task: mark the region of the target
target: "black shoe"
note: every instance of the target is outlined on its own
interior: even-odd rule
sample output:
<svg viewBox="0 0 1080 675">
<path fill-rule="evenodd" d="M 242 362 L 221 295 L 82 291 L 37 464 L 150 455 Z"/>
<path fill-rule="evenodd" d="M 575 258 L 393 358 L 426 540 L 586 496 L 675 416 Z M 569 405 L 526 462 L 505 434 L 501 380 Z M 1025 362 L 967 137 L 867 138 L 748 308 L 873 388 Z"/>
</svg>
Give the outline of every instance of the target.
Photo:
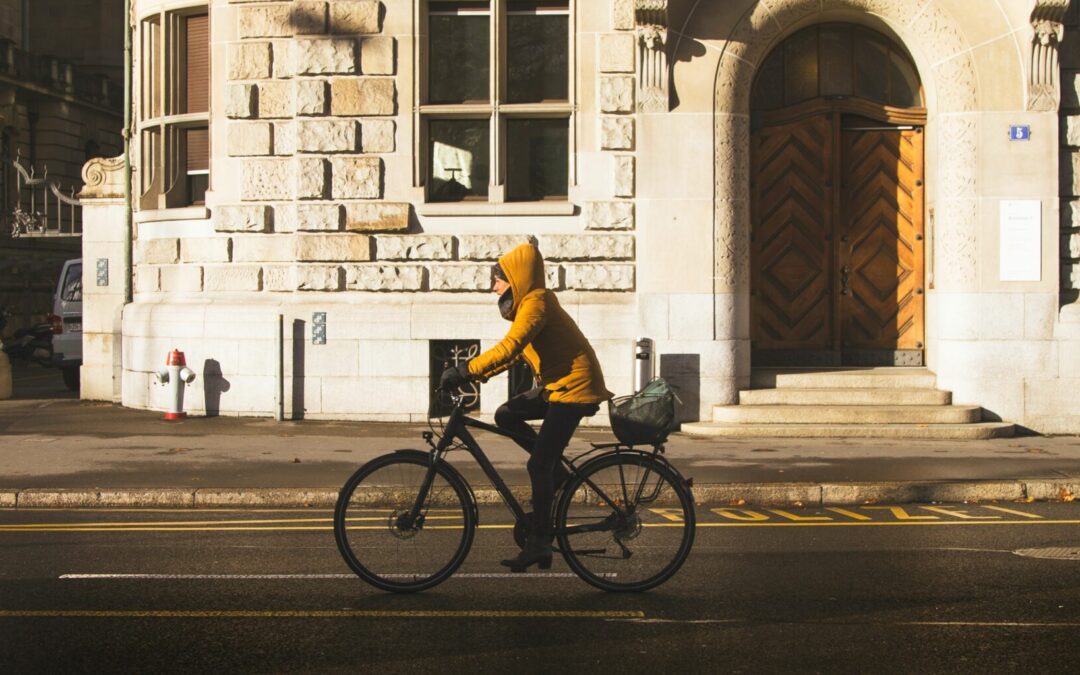
<svg viewBox="0 0 1080 675">
<path fill-rule="evenodd" d="M 525 546 L 516 558 L 501 561 L 501 564 L 510 568 L 513 573 L 524 573 L 530 565 L 537 564 L 540 569 L 545 570 L 550 569 L 552 562 L 552 554 L 551 537 L 546 535 L 530 535 L 526 540 Z"/>
</svg>

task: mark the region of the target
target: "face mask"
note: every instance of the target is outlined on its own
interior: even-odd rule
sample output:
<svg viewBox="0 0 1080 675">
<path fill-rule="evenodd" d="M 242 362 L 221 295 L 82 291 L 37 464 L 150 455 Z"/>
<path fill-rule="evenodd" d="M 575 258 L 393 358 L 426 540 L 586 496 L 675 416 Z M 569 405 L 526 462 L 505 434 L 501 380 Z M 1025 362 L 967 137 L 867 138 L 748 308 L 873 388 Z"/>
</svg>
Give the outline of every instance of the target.
<svg viewBox="0 0 1080 675">
<path fill-rule="evenodd" d="M 499 297 L 498 304 L 500 314 L 506 319 L 511 319 L 513 310 L 513 294 L 512 289 L 508 289 Z"/>
</svg>

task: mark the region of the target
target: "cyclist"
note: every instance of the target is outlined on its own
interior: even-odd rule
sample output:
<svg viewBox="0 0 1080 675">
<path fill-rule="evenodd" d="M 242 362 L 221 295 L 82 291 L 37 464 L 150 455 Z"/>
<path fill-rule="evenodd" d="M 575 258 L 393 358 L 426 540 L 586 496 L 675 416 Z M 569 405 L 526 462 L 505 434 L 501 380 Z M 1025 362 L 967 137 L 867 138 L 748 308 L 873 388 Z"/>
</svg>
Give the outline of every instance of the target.
<svg viewBox="0 0 1080 675">
<path fill-rule="evenodd" d="M 507 334 L 497 345 L 467 362 L 443 372 L 440 383 L 443 388 L 455 388 L 471 380 L 485 381 L 523 358 L 532 370 L 539 386 L 512 398 L 497 409 L 495 416 L 496 426 L 529 437 L 532 443 L 518 442 L 531 455 L 527 465 L 531 483 L 533 510 L 527 523 L 529 533 L 524 547 L 516 558 L 501 561 L 515 572 L 522 572 L 536 562 L 546 569 L 551 564 L 553 534 L 550 516 L 558 469 L 558 482 L 566 478 L 566 471 L 558 461 L 582 418 L 594 415 L 599 409 L 599 404 L 613 396 L 606 388 L 600 364 L 593 349 L 574 321 L 560 305 L 554 292 L 546 289 L 543 257 L 534 244 L 522 244 L 499 258 L 493 269 L 493 292 L 497 294 L 500 314 L 512 323 Z M 543 419 L 537 433 L 525 421 Z"/>
</svg>

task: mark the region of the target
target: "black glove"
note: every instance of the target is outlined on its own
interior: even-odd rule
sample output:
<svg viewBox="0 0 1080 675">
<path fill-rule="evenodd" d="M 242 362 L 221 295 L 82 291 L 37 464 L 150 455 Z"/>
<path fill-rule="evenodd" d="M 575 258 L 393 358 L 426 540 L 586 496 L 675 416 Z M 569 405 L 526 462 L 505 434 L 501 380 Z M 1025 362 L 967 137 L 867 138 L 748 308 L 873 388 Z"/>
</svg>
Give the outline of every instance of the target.
<svg viewBox="0 0 1080 675">
<path fill-rule="evenodd" d="M 467 362 L 463 362 L 455 366 L 449 367 L 444 370 L 440 378 L 439 390 L 451 391 L 459 388 L 471 381 L 472 377 L 468 370 Z"/>
</svg>

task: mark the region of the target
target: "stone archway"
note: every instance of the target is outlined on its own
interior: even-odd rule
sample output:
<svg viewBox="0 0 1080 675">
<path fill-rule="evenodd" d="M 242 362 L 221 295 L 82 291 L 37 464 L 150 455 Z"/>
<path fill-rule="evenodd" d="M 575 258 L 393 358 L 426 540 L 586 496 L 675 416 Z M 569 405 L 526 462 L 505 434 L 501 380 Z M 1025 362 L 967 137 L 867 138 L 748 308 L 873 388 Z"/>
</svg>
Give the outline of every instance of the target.
<svg viewBox="0 0 1080 675">
<path fill-rule="evenodd" d="M 895 34 L 913 55 L 926 88 L 928 113 L 935 128 L 936 145 L 949 151 L 937 153 L 933 202 L 936 213 L 936 253 L 933 266 L 937 288 L 972 289 L 976 281 L 977 191 L 976 187 L 978 87 L 975 66 L 965 39 L 954 19 L 933 0 L 761 0 L 750 7 L 733 27 L 723 47 L 715 81 L 715 137 L 714 292 L 716 296 L 716 338 L 749 342 L 746 317 L 749 293 L 750 157 L 750 93 L 755 71 L 773 45 L 799 27 L 816 21 L 860 14 Z M 748 363 L 740 367 L 740 379 L 748 377 Z"/>
</svg>

